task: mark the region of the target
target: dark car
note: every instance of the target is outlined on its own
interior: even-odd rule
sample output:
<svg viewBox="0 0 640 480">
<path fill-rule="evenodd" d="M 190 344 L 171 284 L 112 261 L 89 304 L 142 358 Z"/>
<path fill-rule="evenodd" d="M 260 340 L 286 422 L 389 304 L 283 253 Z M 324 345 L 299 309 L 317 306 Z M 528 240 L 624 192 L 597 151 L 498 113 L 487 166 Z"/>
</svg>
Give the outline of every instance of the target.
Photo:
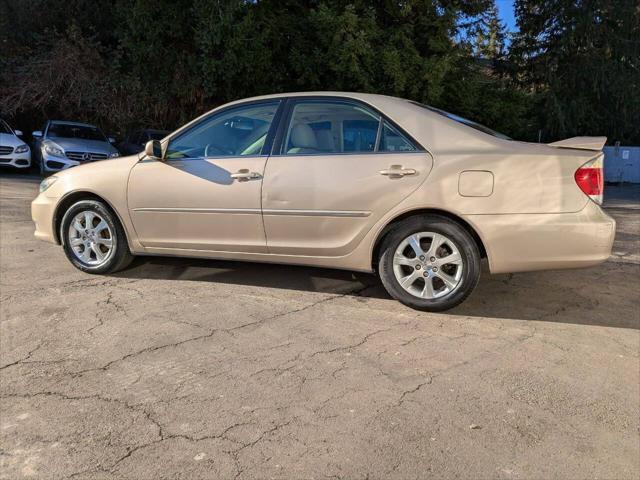
<svg viewBox="0 0 640 480">
<path fill-rule="evenodd" d="M 119 146 L 119 149 L 123 155 L 132 155 L 141 152 L 148 141 L 153 140 L 161 140 L 171 132 L 162 130 L 146 129 L 130 132 Z"/>
</svg>

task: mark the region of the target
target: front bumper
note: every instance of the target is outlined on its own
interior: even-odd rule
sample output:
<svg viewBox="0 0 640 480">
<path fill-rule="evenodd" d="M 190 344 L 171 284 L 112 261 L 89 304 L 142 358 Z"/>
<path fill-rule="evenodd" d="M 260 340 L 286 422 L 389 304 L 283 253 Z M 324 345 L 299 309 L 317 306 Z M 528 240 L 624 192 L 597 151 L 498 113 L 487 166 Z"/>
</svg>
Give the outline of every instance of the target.
<svg viewBox="0 0 640 480">
<path fill-rule="evenodd" d="M 76 166 L 80 165 L 81 163 L 77 161 L 71 160 L 65 157 L 61 157 L 50 155 L 43 151 L 42 154 L 43 170 L 46 172 L 55 172 L 70 168 Z"/>
<path fill-rule="evenodd" d="M 0 155 L 0 167 L 8 167 L 24 169 L 31 167 L 31 152 L 29 149 L 27 152 L 17 153 L 13 152 L 9 154 L 5 155 Z"/>
<path fill-rule="evenodd" d="M 82 161 L 73 160 L 66 157 L 62 157 L 54 156 L 42 151 L 43 170 L 48 173 L 60 171 L 80 165 L 93 162 L 116 158 L 107 153 L 101 153 L 107 157 L 96 158 Z"/>
<path fill-rule="evenodd" d="M 58 243 L 54 231 L 54 218 L 56 207 L 60 197 L 47 196 L 47 190 L 37 196 L 31 203 L 31 215 L 35 225 L 35 229 L 34 236 L 38 239 L 57 244 Z"/>
<path fill-rule="evenodd" d="M 616 221 L 590 200 L 581 211 L 573 213 L 551 214 L 472 215 L 464 217 L 480 235 L 486 248 L 491 273 L 508 273 L 526 271 L 587 267 L 597 265 L 605 261 L 610 257 L 615 235 Z"/>
</svg>

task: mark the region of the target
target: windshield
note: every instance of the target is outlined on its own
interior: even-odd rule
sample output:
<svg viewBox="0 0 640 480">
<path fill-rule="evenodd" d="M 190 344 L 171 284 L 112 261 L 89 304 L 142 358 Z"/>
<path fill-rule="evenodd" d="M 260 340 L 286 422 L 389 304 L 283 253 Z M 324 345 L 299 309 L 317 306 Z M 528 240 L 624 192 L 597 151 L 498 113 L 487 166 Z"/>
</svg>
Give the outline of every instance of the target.
<svg viewBox="0 0 640 480">
<path fill-rule="evenodd" d="M 477 130 L 495 137 L 500 138 L 506 140 L 512 140 L 511 138 L 499 132 L 497 132 L 485 126 L 451 113 L 429 106 L 416 102 L 410 102 L 435 113 L 437 113 L 450 119 L 468 126 Z"/>
<path fill-rule="evenodd" d="M 11 134 L 13 133 L 7 124 L 2 120 L 0 120 L 0 133 L 3 134 Z"/>
<path fill-rule="evenodd" d="M 48 138 L 74 138 L 88 140 L 107 141 L 105 136 L 97 127 L 84 125 L 60 124 L 54 123 L 49 126 L 47 134 Z"/>
</svg>

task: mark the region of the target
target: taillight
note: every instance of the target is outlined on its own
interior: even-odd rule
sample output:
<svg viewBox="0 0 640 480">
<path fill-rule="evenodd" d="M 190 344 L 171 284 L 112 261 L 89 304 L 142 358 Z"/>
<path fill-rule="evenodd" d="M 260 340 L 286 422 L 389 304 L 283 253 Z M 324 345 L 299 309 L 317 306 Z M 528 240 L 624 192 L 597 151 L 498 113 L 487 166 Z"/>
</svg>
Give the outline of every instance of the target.
<svg viewBox="0 0 640 480">
<path fill-rule="evenodd" d="M 580 189 L 594 201 L 600 205 L 603 203 L 604 182 L 603 161 L 603 153 L 596 158 L 586 163 L 575 172 L 575 180 Z"/>
</svg>

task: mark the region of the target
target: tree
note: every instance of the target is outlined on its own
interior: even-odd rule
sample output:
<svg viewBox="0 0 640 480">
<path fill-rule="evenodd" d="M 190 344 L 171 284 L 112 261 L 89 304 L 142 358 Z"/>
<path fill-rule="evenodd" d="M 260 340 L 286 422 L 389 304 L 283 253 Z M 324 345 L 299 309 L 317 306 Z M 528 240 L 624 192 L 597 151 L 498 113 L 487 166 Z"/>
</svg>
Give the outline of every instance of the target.
<svg viewBox="0 0 640 480">
<path fill-rule="evenodd" d="M 475 50 L 476 54 L 483 58 L 494 60 L 501 59 L 504 54 L 506 34 L 504 24 L 500 21 L 496 5 L 494 1 L 482 15 L 475 41 Z"/>
<path fill-rule="evenodd" d="M 640 5 L 637 0 L 550 0 L 543 2 L 532 0 L 516 0 L 516 13 L 519 30 L 511 50 L 510 60 L 517 66 L 517 77 L 521 85 L 537 96 L 538 123 L 547 141 L 578 135 L 607 135 L 610 142 L 640 143 L 640 19 Z"/>
</svg>

